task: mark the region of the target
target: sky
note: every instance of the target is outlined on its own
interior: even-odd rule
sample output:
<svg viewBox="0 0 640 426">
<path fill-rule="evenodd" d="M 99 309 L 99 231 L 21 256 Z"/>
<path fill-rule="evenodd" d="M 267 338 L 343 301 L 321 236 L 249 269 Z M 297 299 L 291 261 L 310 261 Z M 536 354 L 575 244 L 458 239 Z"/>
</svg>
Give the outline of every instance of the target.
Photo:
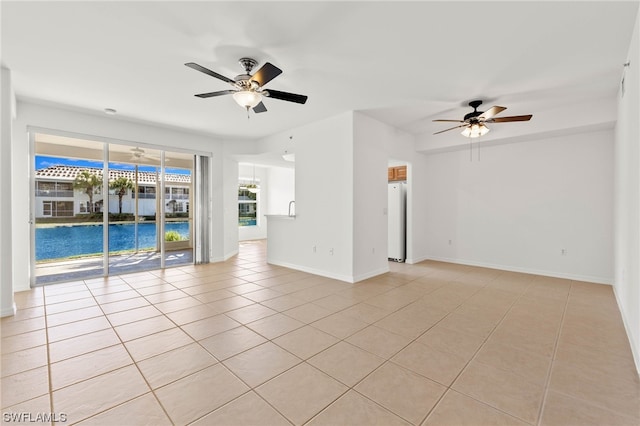
<svg viewBox="0 0 640 426">
<path fill-rule="evenodd" d="M 36 155 L 35 160 L 35 169 L 38 170 L 58 165 L 65 166 L 71 166 L 97 168 L 102 168 L 103 162 L 101 161 L 74 159 L 56 157 L 42 156 Z M 134 170 L 135 166 L 131 164 L 109 163 L 109 168 L 121 170 Z M 191 174 L 189 170 L 166 167 L 166 173 L 179 174 Z M 155 172 L 157 167 L 152 166 L 139 165 L 138 170 L 140 171 Z"/>
</svg>

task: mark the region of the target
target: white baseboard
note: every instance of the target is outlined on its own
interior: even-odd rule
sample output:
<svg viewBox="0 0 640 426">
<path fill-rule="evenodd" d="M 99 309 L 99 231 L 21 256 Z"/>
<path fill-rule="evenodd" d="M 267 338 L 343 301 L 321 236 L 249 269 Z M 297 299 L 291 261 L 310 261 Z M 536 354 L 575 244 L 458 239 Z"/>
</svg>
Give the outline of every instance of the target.
<svg viewBox="0 0 640 426">
<path fill-rule="evenodd" d="M 613 290 L 619 310 L 620 310 L 627 337 L 630 345 L 632 354 L 636 368 L 636 372 L 640 377 L 640 347 L 637 342 L 634 341 L 634 336 L 630 325 L 627 319 L 626 311 L 624 308 L 625 305 L 622 304 L 615 286 L 613 286 Z"/>
<path fill-rule="evenodd" d="M 388 268 L 381 272 L 373 272 L 370 274 L 364 274 L 360 276 L 356 277 L 328 272 L 326 271 L 295 264 L 292 264 L 288 262 L 280 261 L 276 259 L 271 259 L 267 258 L 267 263 L 288 268 L 321 276 L 342 281 L 349 283 L 354 283 L 362 280 L 368 278 L 378 275 L 385 272 L 388 272 Z"/>
<path fill-rule="evenodd" d="M 426 260 L 434 260 L 436 259 L 432 259 L 427 256 L 422 256 L 424 257 L 414 258 L 409 258 L 405 259 L 405 263 L 410 264 L 416 264 Z"/>
<path fill-rule="evenodd" d="M 386 267 L 367 273 L 356 276 L 353 282 L 357 282 L 380 275 L 386 273 L 390 271 L 390 269 L 387 265 Z"/>
<path fill-rule="evenodd" d="M 554 271 L 539 270 L 530 268 L 525 268 L 508 265 L 504 265 L 473 261 L 468 261 L 468 260 L 434 256 L 426 256 L 419 259 L 420 260 L 412 259 L 412 263 L 416 263 L 427 260 L 439 261 L 464 265 L 481 267 L 500 270 L 552 277 L 599 284 L 613 285 L 613 277 L 605 277 L 585 275 L 566 273 Z"/>
<path fill-rule="evenodd" d="M 287 267 L 287 268 L 309 273 L 346 282 L 353 283 L 353 278 L 345 275 L 330 273 L 326 271 L 311 268 L 304 266 L 282 261 L 271 259 L 267 259 L 267 263 L 279 266 Z"/>
<path fill-rule="evenodd" d="M 0 317 L 6 317 L 15 315 L 17 308 L 14 302 L 13 305 L 10 307 L 5 308 L 1 310 L 0 311 Z"/>
<path fill-rule="evenodd" d="M 239 252 L 238 250 L 235 250 L 233 251 L 224 255 L 225 256 L 212 258 L 210 260 L 211 263 L 219 262 L 223 262 L 228 260 L 232 257 L 238 254 Z"/>
</svg>

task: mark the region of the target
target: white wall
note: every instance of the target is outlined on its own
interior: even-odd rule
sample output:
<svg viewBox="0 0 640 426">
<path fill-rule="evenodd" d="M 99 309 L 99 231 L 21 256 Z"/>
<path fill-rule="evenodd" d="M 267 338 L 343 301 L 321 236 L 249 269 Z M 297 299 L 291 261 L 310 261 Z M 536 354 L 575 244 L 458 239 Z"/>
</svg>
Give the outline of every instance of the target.
<svg viewBox="0 0 640 426">
<path fill-rule="evenodd" d="M 354 281 L 365 279 L 388 271 L 387 240 L 388 216 L 386 210 L 388 203 L 388 165 L 389 157 L 385 148 L 385 144 L 389 135 L 388 127 L 377 121 L 361 114 L 354 114 L 353 155 L 353 241 Z"/>
<path fill-rule="evenodd" d="M 211 261 L 223 261 L 228 259 L 238 253 L 238 243 L 239 239 L 238 224 L 238 206 L 237 199 L 238 183 L 237 179 L 238 173 L 238 163 L 227 157 L 222 157 L 221 172 L 221 178 L 222 191 L 220 200 L 214 200 L 214 203 L 218 202 L 222 204 L 214 204 L 214 211 L 222 216 L 223 221 L 217 221 L 222 227 L 223 238 L 220 240 L 213 239 L 212 245 L 223 245 L 215 251 L 216 255 Z"/>
<path fill-rule="evenodd" d="M 227 164 L 222 157 L 222 149 L 223 143 L 206 136 L 184 132 L 172 128 L 149 125 L 82 111 L 55 106 L 36 104 L 28 102 L 17 102 L 17 118 L 13 129 L 12 146 L 13 181 L 12 222 L 13 229 L 12 248 L 14 255 L 14 287 L 16 291 L 28 289 L 30 268 L 28 261 L 30 257 L 29 200 L 32 190 L 27 173 L 32 167 L 29 156 L 28 126 L 95 137 L 109 141 L 124 141 L 173 148 L 178 147 L 211 154 L 213 158 L 211 170 L 212 174 L 213 194 L 211 218 L 214 240 L 211 244 L 212 250 L 211 259 L 222 259 L 237 250 L 237 226 L 235 239 L 227 234 L 226 217 L 223 210 L 225 191 L 230 190 L 222 186 L 226 173 L 225 166 L 233 169 L 233 165 Z M 232 197 L 237 197 L 237 188 L 234 184 Z M 220 220 L 225 224 L 221 226 L 215 222 Z M 233 171 L 237 175 L 237 168 Z"/>
<path fill-rule="evenodd" d="M 354 282 L 388 271 L 387 250 L 387 169 L 390 158 L 410 163 L 424 164 L 424 156 L 414 151 L 414 137 L 358 112 L 340 115 L 287 133 L 296 135 L 296 169 L 295 173 L 296 219 L 269 218 L 268 262 L 287 266 L 350 282 Z M 274 135 L 273 141 L 283 141 L 285 135 Z M 424 206 L 422 200 L 412 205 Z M 409 212 L 409 223 L 413 215 Z M 413 242 L 409 236 L 409 246 Z"/>
<path fill-rule="evenodd" d="M 429 155 L 424 176 L 418 190 L 423 190 L 428 203 L 422 217 L 426 226 L 425 233 L 418 237 L 426 242 L 426 258 L 603 283 L 612 283 L 613 273 L 613 210 L 613 129 L 502 145 L 481 144 L 480 162 L 475 154 L 471 162 L 468 149 Z"/>
<path fill-rule="evenodd" d="M 12 184 L 13 176 L 11 151 L 12 147 L 11 140 L 15 109 L 15 99 L 11 79 L 11 72 L 6 68 L 0 66 L 0 92 L 2 96 L 0 100 L 0 139 L 0 191 L 7 199 L 12 200 Z M 13 294 L 13 260 L 12 241 L 13 237 L 12 226 L 12 202 L 5 202 L 0 204 L 0 317 L 14 314 L 16 309 Z"/>
<path fill-rule="evenodd" d="M 627 59 L 631 65 L 624 71 L 625 91 L 623 98 L 621 90 L 618 94 L 618 118 L 615 139 L 615 181 L 616 185 L 615 200 L 615 276 L 614 289 L 625 325 L 638 371 L 640 371 L 640 271 L 639 267 L 640 251 L 640 152 L 638 144 L 640 140 L 640 84 L 640 41 L 639 12 L 634 30 Z"/>
<path fill-rule="evenodd" d="M 289 215 L 289 201 L 295 201 L 295 168 L 273 167 L 267 167 L 267 179 L 268 185 L 266 195 L 266 207 L 263 214 L 280 215 Z M 292 213 L 295 213 L 295 206 L 292 206 Z"/>
<path fill-rule="evenodd" d="M 353 274 L 353 114 L 350 112 L 270 137 L 266 142 L 288 139 L 289 135 L 294 134 L 296 142 L 295 198 L 296 204 L 296 220 L 274 220 L 270 219 L 267 256 L 270 263 L 278 264 L 351 282 Z"/>
<path fill-rule="evenodd" d="M 387 172 L 390 159 L 399 160 L 412 164 L 420 161 L 415 157 L 423 157 L 413 149 L 414 140 L 413 136 L 360 113 L 354 113 L 354 280 L 358 281 L 388 271 L 387 241 L 388 218 L 386 211 L 388 200 L 388 177 Z M 412 208 L 413 204 L 411 166 L 408 165 L 408 212 L 407 216 L 408 258 L 412 252 L 413 214 Z"/>
</svg>

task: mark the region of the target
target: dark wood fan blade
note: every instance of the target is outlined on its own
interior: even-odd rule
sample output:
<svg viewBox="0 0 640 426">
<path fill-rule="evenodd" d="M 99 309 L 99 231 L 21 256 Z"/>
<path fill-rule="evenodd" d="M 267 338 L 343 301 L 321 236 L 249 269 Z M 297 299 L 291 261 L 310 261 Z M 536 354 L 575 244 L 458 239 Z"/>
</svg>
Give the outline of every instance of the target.
<svg viewBox="0 0 640 426">
<path fill-rule="evenodd" d="M 493 106 L 488 110 L 482 113 L 478 118 L 479 119 L 484 119 L 486 120 L 491 118 L 498 114 L 506 109 L 506 107 L 498 106 Z"/>
<path fill-rule="evenodd" d="M 525 121 L 529 121 L 532 117 L 531 113 L 528 115 L 513 116 L 494 118 L 487 120 L 485 120 L 485 123 L 493 123 L 508 122 Z"/>
<path fill-rule="evenodd" d="M 191 68 L 204 73 L 213 77 L 219 79 L 228 83 L 235 84 L 235 81 L 219 74 L 202 66 L 192 62 L 184 64 Z"/>
<path fill-rule="evenodd" d="M 278 91 L 269 89 L 269 90 L 265 92 L 268 96 L 272 98 L 296 103 L 305 104 L 308 98 L 307 96 L 303 95 L 295 94 L 287 92 Z"/>
<path fill-rule="evenodd" d="M 224 91 L 219 91 L 206 93 L 198 94 L 194 95 L 197 97 L 203 98 L 207 98 L 225 95 L 232 94 L 236 91 L 233 90 L 222 90 Z"/>
<path fill-rule="evenodd" d="M 251 79 L 257 82 L 261 87 L 282 73 L 282 70 L 267 61 L 251 78 Z"/>
<path fill-rule="evenodd" d="M 260 113 L 268 111 L 263 103 L 264 102 L 259 102 L 253 109 L 253 111 L 256 113 Z"/>
<path fill-rule="evenodd" d="M 464 121 L 462 120 L 458 120 L 440 119 L 435 119 L 437 120 L 433 120 L 433 122 L 453 122 L 464 123 Z"/>
<path fill-rule="evenodd" d="M 462 125 L 457 126 L 447 129 L 434 133 L 434 135 L 446 132 L 452 130 L 467 126 L 466 124 L 462 124 Z"/>
</svg>

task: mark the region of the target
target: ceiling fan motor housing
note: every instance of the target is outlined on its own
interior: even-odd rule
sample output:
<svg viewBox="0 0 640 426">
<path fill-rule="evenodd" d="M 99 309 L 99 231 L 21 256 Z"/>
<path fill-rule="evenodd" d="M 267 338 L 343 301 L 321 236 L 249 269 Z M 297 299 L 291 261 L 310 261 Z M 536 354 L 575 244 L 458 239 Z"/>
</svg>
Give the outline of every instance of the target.
<svg viewBox="0 0 640 426">
<path fill-rule="evenodd" d="M 258 90 L 260 87 L 259 83 L 253 80 L 251 74 L 252 69 L 259 63 L 255 59 L 249 58 L 242 58 L 238 61 L 244 69 L 246 73 L 244 74 L 237 75 L 234 79 L 240 89 L 245 90 Z"/>
<path fill-rule="evenodd" d="M 240 65 L 244 68 L 247 75 L 249 75 L 254 67 L 259 63 L 254 59 L 245 57 L 240 59 L 239 60 Z"/>
<path fill-rule="evenodd" d="M 464 120 L 466 121 L 479 116 L 484 113 L 482 112 L 484 111 L 477 111 L 477 108 L 483 103 L 482 100 L 475 100 L 470 102 L 469 103 L 469 107 L 470 106 L 475 109 L 474 110 L 473 112 L 469 113 L 464 116 Z"/>
</svg>

